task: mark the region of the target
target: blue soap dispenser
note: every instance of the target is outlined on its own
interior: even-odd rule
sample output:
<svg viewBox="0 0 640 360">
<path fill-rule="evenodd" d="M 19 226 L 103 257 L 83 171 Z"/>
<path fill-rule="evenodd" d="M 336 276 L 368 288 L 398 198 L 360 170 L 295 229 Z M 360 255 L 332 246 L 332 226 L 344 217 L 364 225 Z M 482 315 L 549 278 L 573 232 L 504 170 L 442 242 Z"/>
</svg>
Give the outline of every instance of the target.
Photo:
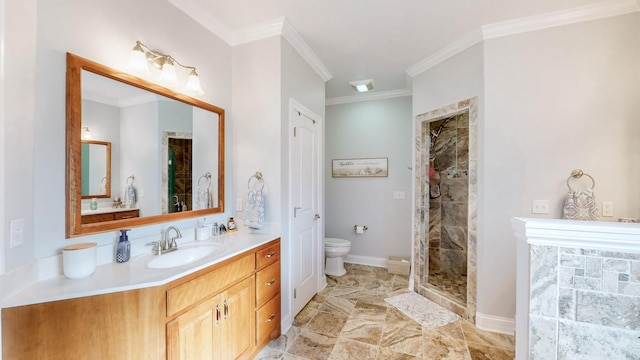
<svg viewBox="0 0 640 360">
<path fill-rule="evenodd" d="M 120 238 L 116 250 L 116 262 L 121 263 L 127 262 L 130 258 L 130 243 L 128 239 L 127 231 L 130 229 L 125 230 L 120 230 Z"/>
</svg>

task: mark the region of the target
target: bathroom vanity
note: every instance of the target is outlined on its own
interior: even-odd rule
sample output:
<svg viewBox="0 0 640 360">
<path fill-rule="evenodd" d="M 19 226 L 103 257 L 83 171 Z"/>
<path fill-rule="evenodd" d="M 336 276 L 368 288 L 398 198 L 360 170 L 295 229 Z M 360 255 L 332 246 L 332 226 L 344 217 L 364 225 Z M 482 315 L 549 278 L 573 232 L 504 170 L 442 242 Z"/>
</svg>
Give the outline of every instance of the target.
<svg viewBox="0 0 640 360">
<path fill-rule="evenodd" d="M 3 304 L 2 315 L 2 329 L 3 359 L 186 359 L 250 359 L 271 340 L 280 336 L 280 239 L 239 235 L 228 242 L 230 249 L 212 259 L 173 269 L 148 269 L 136 258 L 125 264 L 108 264 L 100 266 L 93 276 L 80 280 L 69 280 L 61 276 L 32 286 Z"/>
<path fill-rule="evenodd" d="M 90 210 L 82 213 L 81 218 L 81 224 L 88 224 L 101 222 L 135 218 L 139 217 L 139 209 L 107 209 L 105 210 L 100 209 L 96 210 Z"/>
</svg>

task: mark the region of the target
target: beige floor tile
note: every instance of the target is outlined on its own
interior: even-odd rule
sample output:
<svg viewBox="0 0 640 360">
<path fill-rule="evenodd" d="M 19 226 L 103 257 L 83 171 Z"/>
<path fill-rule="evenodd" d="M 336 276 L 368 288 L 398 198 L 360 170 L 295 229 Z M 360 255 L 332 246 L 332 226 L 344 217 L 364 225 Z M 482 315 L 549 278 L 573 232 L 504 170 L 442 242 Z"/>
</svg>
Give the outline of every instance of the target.
<svg viewBox="0 0 640 360">
<path fill-rule="evenodd" d="M 365 360 L 374 360 L 377 358 L 379 347 L 353 340 L 343 338 L 339 338 L 332 352 L 329 357 L 329 360 L 348 360 L 352 359 Z"/>
<path fill-rule="evenodd" d="M 346 264 L 347 274 L 341 277 L 327 276 L 328 286 L 315 296 L 295 318 L 292 327 L 287 333 L 270 343 L 256 358 L 260 360 L 359 360 L 363 359 L 392 360 L 444 359 L 455 360 L 512 360 L 514 356 L 514 337 L 479 330 L 466 320 L 460 320 L 435 329 L 426 329 L 383 300 L 388 297 L 408 291 L 408 276 L 389 274 L 385 269 L 358 265 Z"/>
</svg>

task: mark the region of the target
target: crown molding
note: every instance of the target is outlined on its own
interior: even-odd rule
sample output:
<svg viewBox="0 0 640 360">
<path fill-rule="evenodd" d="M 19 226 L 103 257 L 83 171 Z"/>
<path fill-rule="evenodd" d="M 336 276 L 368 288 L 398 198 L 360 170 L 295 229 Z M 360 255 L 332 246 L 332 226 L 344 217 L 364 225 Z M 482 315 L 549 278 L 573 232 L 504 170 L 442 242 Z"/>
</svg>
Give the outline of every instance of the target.
<svg viewBox="0 0 640 360">
<path fill-rule="evenodd" d="M 406 89 L 401 89 L 369 93 L 347 96 L 328 98 L 326 99 L 325 104 L 326 106 L 342 104 L 359 102 L 381 100 L 408 96 L 412 96 L 412 90 L 404 88 Z"/>
<path fill-rule="evenodd" d="M 167 0 L 177 8 L 182 11 L 201 25 L 211 32 L 216 35 L 228 44 L 232 43 L 233 34 L 232 30 L 219 21 L 214 16 L 210 16 L 209 12 L 204 9 L 191 0 Z"/>
<path fill-rule="evenodd" d="M 312 68 L 325 82 L 331 79 L 333 75 L 312 50 L 286 18 L 281 18 L 237 31 L 233 31 L 224 25 L 213 16 L 206 10 L 191 0 L 169 0 L 169 2 L 185 13 L 228 44 L 232 47 L 275 36 L 281 36 L 285 38 Z"/>
<path fill-rule="evenodd" d="M 406 69 L 406 73 L 412 78 L 430 69 L 449 58 L 484 40 L 565 25 L 601 19 L 640 11 L 640 0 L 613 0 L 594 4 L 533 16 L 485 25 L 461 38 L 425 59 Z"/>
<path fill-rule="evenodd" d="M 483 39 L 489 39 L 521 33 L 533 31 L 570 24 L 595 20 L 622 15 L 638 11 L 640 11 L 640 7 L 638 1 L 634 0 L 614 0 L 554 12 L 511 20 L 482 26 Z"/>
<path fill-rule="evenodd" d="M 283 18 L 277 19 L 239 30 L 233 32 L 232 37 L 231 46 L 236 46 L 256 41 L 275 36 L 282 35 L 284 23 L 287 21 Z"/>
<path fill-rule="evenodd" d="M 461 38 L 430 56 L 407 69 L 406 72 L 410 77 L 414 77 L 433 67 L 447 59 L 469 48 L 474 45 L 483 41 L 481 30 L 474 30 Z"/>
<path fill-rule="evenodd" d="M 292 46 L 307 62 L 322 79 L 326 82 L 333 78 L 333 75 L 312 50 L 286 18 L 283 18 L 282 35 Z"/>
<path fill-rule="evenodd" d="M 333 77 L 332 73 L 325 66 L 286 18 L 283 17 L 278 19 L 255 26 L 243 29 L 233 33 L 233 40 L 231 45 L 235 46 L 275 36 L 281 36 L 286 39 L 299 54 L 325 82 L 329 80 Z"/>
</svg>

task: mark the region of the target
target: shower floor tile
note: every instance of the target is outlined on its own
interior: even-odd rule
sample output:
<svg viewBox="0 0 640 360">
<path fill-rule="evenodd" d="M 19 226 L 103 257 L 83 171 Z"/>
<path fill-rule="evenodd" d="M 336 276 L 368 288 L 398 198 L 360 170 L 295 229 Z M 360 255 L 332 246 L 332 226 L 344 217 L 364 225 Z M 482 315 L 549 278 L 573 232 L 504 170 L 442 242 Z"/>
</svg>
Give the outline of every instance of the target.
<svg viewBox="0 0 640 360">
<path fill-rule="evenodd" d="M 454 275 L 444 274 L 436 272 L 429 272 L 429 278 L 428 283 L 434 286 L 440 290 L 447 293 L 457 300 L 466 305 L 467 299 L 467 277 L 462 275 L 458 276 Z"/>
</svg>

